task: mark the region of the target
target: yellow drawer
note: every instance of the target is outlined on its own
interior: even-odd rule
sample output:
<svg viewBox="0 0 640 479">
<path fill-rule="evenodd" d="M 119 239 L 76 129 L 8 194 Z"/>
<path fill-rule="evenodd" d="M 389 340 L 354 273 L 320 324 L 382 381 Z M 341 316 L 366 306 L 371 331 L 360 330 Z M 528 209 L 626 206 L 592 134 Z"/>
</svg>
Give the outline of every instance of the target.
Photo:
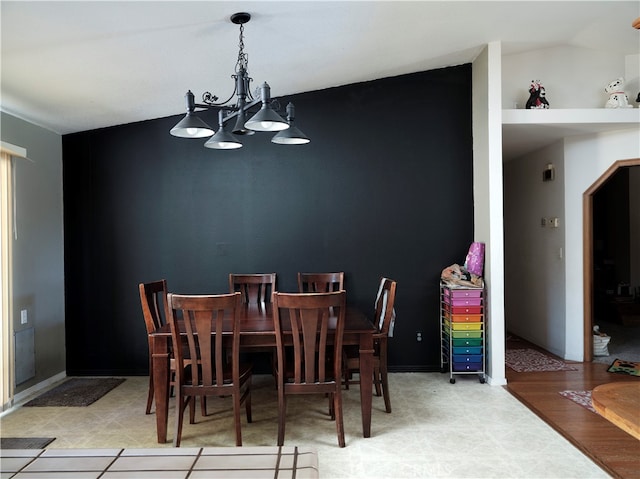
<svg viewBox="0 0 640 479">
<path fill-rule="evenodd" d="M 455 322 L 451 324 L 454 331 L 457 330 L 463 331 L 468 330 L 481 330 L 482 328 L 482 324 L 484 323 L 473 323 L 459 322 Z"/>
</svg>

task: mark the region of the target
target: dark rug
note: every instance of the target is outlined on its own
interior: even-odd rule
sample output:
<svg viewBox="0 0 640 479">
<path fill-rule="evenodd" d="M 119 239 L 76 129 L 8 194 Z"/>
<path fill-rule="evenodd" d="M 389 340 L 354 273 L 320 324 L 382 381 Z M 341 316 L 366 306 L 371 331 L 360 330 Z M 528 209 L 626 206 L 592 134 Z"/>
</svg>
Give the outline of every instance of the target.
<svg viewBox="0 0 640 479">
<path fill-rule="evenodd" d="M 125 381 L 125 378 L 72 378 L 62 384 L 44 393 L 38 397 L 30 401 L 23 406 L 27 407 L 83 407 L 88 406 Z"/>
<path fill-rule="evenodd" d="M 610 366 L 607 370 L 609 372 L 626 374 L 636 376 L 640 376 L 640 363 L 636 362 L 626 361 L 620 359 L 616 359 Z"/>
<path fill-rule="evenodd" d="M 0 450 L 11 449 L 43 449 L 56 438 L 23 437 L 4 437 L 0 439 Z"/>
<path fill-rule="evenodd" d="M 526 348 L 524 349 L 506 349 L 505 354 L 506 367 L 507 366 L 517 372 L 559 371 L 571 371 L 578 370 L 562 361 L 536 350 Z"/>
</svg>

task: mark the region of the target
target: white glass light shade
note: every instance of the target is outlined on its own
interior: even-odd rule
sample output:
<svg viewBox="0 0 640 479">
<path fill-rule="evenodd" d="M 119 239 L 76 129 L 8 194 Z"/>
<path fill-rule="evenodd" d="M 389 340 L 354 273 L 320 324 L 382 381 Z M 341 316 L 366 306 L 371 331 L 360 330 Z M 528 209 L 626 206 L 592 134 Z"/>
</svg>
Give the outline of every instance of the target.
<svg viewBox="0 0 640 479">
<path fill-rule="evenodd" d="M 216 134 L 207 141 L 204 145 L 205 147 L 215 149 L 237 149 L 243 146 L 241 142 L 232 134 L 227 131 L 221 127 Z"/>
<path fill-rule="evenodd" d="M 310 139 L 296 127 L 294 125 L 290 125 L 288 129 L 278 132 L 272 139 L 272 143 L 288 145 L 297 145 L 309 143 Z"/>
<path fill-rule="evenodd" d="M 256 131 L 264 131 L 271 132 L 284 130 L 289 128 L 289 124 L 272 109 L 263 104 L 262 108 L 251 118 L 244 124 L 246 128 Z"/>
<path fill-rule="evenodd" d="M 201 138 L 210 136 L 214 134 L 214 130 L 196 115 L 190 112 L 188 112 L 184 118 L 170 130 L 170 134 L 177 137 L 188 138 Z"/>
</svg>

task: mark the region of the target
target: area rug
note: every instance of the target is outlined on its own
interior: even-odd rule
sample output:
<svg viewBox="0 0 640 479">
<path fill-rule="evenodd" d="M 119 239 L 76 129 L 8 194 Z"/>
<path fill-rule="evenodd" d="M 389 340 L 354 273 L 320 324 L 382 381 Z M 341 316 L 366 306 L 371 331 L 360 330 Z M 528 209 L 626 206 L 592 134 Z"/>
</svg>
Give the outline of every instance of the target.
<svg viewBox="0 0 640 479">
<path fill-rule="evenodd" d="M 23 406 L 27 407 L 83 407 L 88 406 L 125 381 L 125 378 L 72 378 L 62 384 L 44 393 L 40 396 L 28 402 Z"/>
<path fill-rule="evenodd" d="M 0 450 L 13 449 L 43 449 L 56 438 L 27 437 L 4 437 L 0 439 Z"/>
<path fill-rule="evenodd" d="M 616 359 L 610 366 L 607 370 L 609 372 L 626 374 L 636 376 L 640 376 L 640 363 L 638 362 L 625 361 L 620 359 Z"/>
<path fill-rule="evenodd" d="M 597 414 L 597 411 L 593 408 L 591 400 L 591 390 L 582 391 L 566 390 L 564 391 L 560 391 L 559 394 L 568 399 L 593 412 Z"/>
<path fill-rule="evenodd" d="M 506 366 L 517 372 L 561 371 L 571 371 L 577 369 L 568 365 L 562 361 L 544 354 L 539 351 L 526 348 L 528 349 L 507 349 L 505 352 Z"/>
</svg>

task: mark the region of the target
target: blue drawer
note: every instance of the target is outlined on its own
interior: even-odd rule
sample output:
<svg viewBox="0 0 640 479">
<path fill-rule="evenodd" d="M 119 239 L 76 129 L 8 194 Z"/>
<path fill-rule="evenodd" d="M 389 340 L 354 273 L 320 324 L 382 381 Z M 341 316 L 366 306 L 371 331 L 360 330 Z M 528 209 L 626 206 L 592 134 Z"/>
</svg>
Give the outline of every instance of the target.
<svg viewBox="0 0 640 479">
<path fill-rule="evenodd" d="M 460 355 L 454 354 L 453 357 L 453 362 L 456 363 L 469 363 L 467 362 L 481 363 L 483 359 L 483 355 Z"/>
<path fill-rule="evenodd" d="M 482 347 L 479 346 L 475 347 L 469 347 L 465 346 L 461 347 L 455 346 L 453 348 L 453 354 L 456 355 L 481 355 L 482 353 Z"/>
</svg>

